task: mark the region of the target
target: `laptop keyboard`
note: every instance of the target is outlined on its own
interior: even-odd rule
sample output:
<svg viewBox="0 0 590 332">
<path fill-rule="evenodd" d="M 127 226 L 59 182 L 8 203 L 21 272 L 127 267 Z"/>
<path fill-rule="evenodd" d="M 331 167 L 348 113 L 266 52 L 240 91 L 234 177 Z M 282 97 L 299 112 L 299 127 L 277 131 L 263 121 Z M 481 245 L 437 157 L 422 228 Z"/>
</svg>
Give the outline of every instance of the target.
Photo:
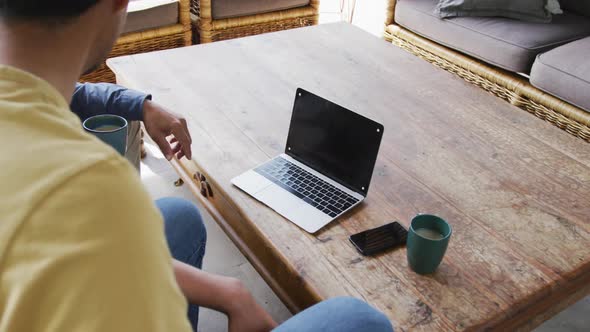
<svg viewBox="0 0 590 332">
<path fill-rule="evenodd" d="M 359 200 L 335 187 L 298 166 L 280 157 L 278 157 L 254 169 L 258 173 L 274 183 L 298 197 L 331 217 L 335 217 L 357 203 Z"/>
</svg>

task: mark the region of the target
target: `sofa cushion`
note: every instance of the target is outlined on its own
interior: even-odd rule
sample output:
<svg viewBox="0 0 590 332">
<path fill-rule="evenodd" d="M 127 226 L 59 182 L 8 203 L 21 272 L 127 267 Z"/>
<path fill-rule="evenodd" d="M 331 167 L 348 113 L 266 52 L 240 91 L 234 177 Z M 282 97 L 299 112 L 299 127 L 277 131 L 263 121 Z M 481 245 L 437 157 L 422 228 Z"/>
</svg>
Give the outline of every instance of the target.
<svg viewBox="0 0 590 332">
<path fill-rule="evenodd" d="M 554 15 L 552 23 L 534 23 L 498 17 L 460 17 L 448 19 L 440 19 L 434 12 L 438 0 L 398 0 L 395 11 L 395 19 L 398 24 L 422 36 L 499 67 L 516 72 L 528 73 L 535 59 L 536 55 L 571 41 L 590 35 L 590 19 L 573 14 Z"/>
<path fill-rule="evenodd" d="M 547 0 L 522 0 L 518 1 L 508 0 L 439 0 L 436 9 L 438 16 L 444 18 L 462 16 L 479 17 L 483 16 L 504 17 L 517 19 L 534 22 L 551 22 L 551 13 L 545 8 L 547 4 Z"/>
<path fill-rule="evenodd" d="M 295 8 L 305 6 L 309 4 L 310 0 L 212 0 L 212 17 L 215 19 L 219 19 L 244 16 L 265 13 L 282 10 Z"/>
<path fill-rule="evenodd" d="M 129 4 L 126 24 L 124 29 L 124 33 L 134 32 L 172 25 L 178 23 L 179 17 L 179 0 L 131 0 Z"/>
<path fill-rule="evenodd" d="M 577 41 L 572 42 L 542 54 L 538 55 L 531 72 L 530 80 L 532 85 L 566 101 L 590 112 L 590 61 L 587 60 L 590 53 L 590 37 L 588 37 Z"/>
</svg>

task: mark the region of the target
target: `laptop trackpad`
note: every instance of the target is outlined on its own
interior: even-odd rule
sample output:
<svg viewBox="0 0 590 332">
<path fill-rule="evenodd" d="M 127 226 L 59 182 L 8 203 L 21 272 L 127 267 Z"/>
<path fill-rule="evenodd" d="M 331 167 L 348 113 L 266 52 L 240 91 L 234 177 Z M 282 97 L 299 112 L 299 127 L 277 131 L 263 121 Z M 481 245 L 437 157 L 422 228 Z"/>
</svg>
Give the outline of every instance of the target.
<svg viewBox="0 0 590 332">
<path fill-rule="evenodd" d="M 231 180 L 234 185 L 253 196 L 260 191 L 267 187 L 271 186 L 273 183 L 253 170 L 250 170 Z"/>
<path fill-rule="evenodd" d="M 322 227 L 332 220 L 332 218 L 309 205 L 285 190 L 275 185 L 272 185 L 267 188 L 254 195 L 254 197 L 268 206 L 309 233 L 314 233 Z"/>
<path fill-rule="evenodd" d="M 289 219 L 290 211 L 295 208 L 296 208 L 299 201 L 299 199 L 290 193 L 283 189 L 275 185 L 272 185 L 258 192 L 254 196 L 255 198 L 264 203 L 283 216 Z"/>
</svg>

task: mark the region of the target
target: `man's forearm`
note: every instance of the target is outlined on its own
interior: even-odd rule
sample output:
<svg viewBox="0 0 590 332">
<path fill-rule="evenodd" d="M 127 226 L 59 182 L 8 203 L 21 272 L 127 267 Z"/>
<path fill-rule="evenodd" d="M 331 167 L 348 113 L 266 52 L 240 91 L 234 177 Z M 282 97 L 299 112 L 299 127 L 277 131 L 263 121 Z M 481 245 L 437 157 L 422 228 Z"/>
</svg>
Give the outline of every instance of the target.
<svg viewBox="0 0 590 332">
<path fill-rule="evenodd" d="M 190 303 L 205 307 L 225 313 L 228 318 L 228 329 L 230 332 L 239 331 L 272 331 L 277 325 L 271 316 L 259 305 L 251 294 L 246 289 L 239 280 L 232 278 L 214 275 L 200 270 L 176 260 L 173 262 L 175 275 L 178 283 L 182 291 Z"/>
<path fill-rule="evenodd" d="M 237 302 L 236 300 L 247 292 L 241 283 L 237 279 L 222 276 L 214 275 L 195 268 L 179 261 L 175 260 L 173 262 L 175 276 L 178 284 L 186 298 L 190 303 L 208 308 L 228 314 L 234 309 L 232 305 Z"/>
</svg>

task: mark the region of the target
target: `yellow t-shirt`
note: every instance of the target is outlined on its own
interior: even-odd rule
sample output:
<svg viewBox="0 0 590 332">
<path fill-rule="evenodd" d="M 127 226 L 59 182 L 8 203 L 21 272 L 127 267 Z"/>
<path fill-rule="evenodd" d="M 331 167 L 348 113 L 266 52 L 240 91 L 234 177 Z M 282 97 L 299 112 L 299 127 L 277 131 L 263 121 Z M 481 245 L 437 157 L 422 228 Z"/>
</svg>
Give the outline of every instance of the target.
<svg viewBox="0 0 590 332">
<path fill-rule="evenodd" d="M 69 110 L 67 102 L 50 84 L 26 72 L 0 65 L 0 326 L 0 332 L 73 331 L 175 331 L 191 331 L 186 315 L 187 304 L 175 280 L 171 258 L 166 243 L 161 215 L 142 186 L 135 170 L 111 148 L 83 131 L 79 118 Z"/>
</svg>

